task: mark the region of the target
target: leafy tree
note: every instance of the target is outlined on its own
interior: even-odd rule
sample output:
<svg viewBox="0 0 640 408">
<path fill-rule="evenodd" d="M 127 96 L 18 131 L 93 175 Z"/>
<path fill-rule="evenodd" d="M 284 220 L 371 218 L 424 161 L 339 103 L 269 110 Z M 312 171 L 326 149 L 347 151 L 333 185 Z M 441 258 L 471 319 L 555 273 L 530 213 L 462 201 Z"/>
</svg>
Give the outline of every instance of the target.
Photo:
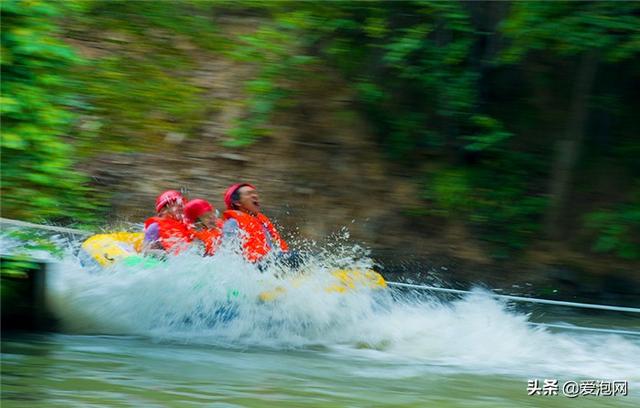
<svg viewBox="0 0 640 408">
<path fill-rule="evenodd" d="M 556 64 L 558 58 L 572 58 L 576 61 L 575 76 L 571 81 L 573 85 L 564 135 L 555 142 L 555 153 L 552 163 L 549 192 L 551 200 L 547 217 L 547 233 L 553 238 L 560 238 L 563 231 L 559 228 L 566 223 L 560 222 L 565 213 L 571 186 L 584 142 L 589 112 L 589 101 L 596 79 L 598 65 L 617 63 L 636 56 L 640 53 L 640 4 L 635 2 L 517 2 L 513 4 L 510 15 L 503 23 L 502 30 L 511 43 L 502 56 L 503 62 L 521 62 L 528 54 L 544 52 L 554 53 L 556 57 L 548 62 Z"/>
<path fill-rule="evenodd" d="M 57 38 L 58 28 L 52 20 L 62 12 L 59 4 L 43 1 L 8 0 L 2 2 L 1 15 L 3 25 L 2 34 L 2 102 L 1 107 L 2 129 L 2 215 L 8 217 L 36 220 L 68 217 L 75 221 L 91 222 L 96 205 L 85 196 L 90 192 L 85 184 L 87 179 L 72 168 L 75 160 L 74 145 L 77 138 L 70 134 L 75 117 L 72 108 L 75 102 L 69 88 L 68 70 L 82 62 L 71 48 Z"/>
</svg>

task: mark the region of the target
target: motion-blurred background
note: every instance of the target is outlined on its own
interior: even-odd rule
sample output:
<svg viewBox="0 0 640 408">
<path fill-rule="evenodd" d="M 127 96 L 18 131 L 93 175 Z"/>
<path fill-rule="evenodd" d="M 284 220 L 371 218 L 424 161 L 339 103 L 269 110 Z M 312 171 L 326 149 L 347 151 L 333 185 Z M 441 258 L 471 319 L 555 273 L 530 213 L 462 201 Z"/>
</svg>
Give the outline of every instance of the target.
<svg viewBox="0 0 640 408">
<path fill-rule="evenodd" d="M 444 280 L 522 285 L 529 282 L 540 291 L 632 296 L 640 285 L 640 95 L 640 2 L 323 2 L 129 1 L 95 0 L 69 1 L 2 0 L 2 217 L 88 228 L 142 220 L 152 214 L 154 197 L 165 188 L 185 189 L 190 197 L 208 198 L 221 210 L 223 188 L 239 180 L 254 183 L 262 194 L 264 212 L 301 238 L 326 240 L 346 226 L 355 242 L 364 243 L 387 271 L 433 271 Z"/>
</svg>

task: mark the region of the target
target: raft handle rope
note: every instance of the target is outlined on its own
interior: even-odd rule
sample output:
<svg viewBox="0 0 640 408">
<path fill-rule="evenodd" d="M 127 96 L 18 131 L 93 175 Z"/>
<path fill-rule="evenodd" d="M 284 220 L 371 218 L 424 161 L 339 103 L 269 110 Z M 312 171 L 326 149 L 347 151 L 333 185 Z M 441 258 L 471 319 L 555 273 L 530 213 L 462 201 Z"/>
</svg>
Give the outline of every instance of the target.
<svg viewBox="0 0 640 408">
<path fill-rule="evenodd" d="M 595 309 L 633 313 L 640 313 L 640 308 L 625 307 L 608 305 L 604 305 L 553 300 L 533 298 L 518 296 L 489 293 L 488 296 L 520 302 L 524 302 L 563 306 L 581 308 Z M 436 287 L 427 285 L 421 285 L 397 282 L 389 282 L 388 280 L 387 285 L 391 286 L 402 287 L 439 292 L 459 294 L 470 294 L 475 292 L 469 291 Z"/>
</svg>

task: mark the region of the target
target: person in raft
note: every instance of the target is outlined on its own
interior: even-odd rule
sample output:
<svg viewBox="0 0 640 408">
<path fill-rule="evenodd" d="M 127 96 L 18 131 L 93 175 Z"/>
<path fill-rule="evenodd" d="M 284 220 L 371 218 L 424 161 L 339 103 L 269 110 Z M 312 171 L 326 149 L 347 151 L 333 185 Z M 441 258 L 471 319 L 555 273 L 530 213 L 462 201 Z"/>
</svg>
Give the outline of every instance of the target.
<svg viewBox="0 0 640 408">
<path fill-rule="evenodd" d="M 216 217 L 215 209 L 208 201 L 201 199 L 193 199 L 186 204 L 184 208 L 184 216 L 194 239 L 194 242 L 199 241 L 204 245 L 204 255 L 213 255 L 218 247 L 220 243 L 222 232 L 222 221 Z"/>
<path fill-rule="evenodd" d="M 224 223 L 222 228 L 223 242 L 233 242 L 239 240 L 241 245 L 242 253 L 247 260 L 252 263 L 257 263 L 263 260 L 273 250 L 282 255 L 288 253 L 288 245 L 282 238 L 270 220 L 260 212 L 260 202 L 258 192 L 253 185 L 246 183 L 239 183 L 231 186 L 225 191 L 224 199 L 227 209 L 223 214 Z"/>
<path fill-rule="evenodd" d="M 185 200 L 180 192 L 173 190 L 168 190 L 159 195 L 156 200 L 156 211 L 157 215 L 146 220 L 144 226 L 143 252 L 147 254 L 164 255 L 165 252 L 176 254 L 183 250 L 192 239 L 192 235 L 188 227 L 184 222 L 184 218 L 183 213 Z"/>
</svg>

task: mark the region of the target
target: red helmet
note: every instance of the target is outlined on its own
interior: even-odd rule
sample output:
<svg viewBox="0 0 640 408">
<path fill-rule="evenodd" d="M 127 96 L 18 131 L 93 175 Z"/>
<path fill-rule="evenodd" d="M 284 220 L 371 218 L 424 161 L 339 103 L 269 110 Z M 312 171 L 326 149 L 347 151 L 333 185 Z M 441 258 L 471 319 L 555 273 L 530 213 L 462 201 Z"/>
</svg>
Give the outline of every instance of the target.
<svg viewBox="0 0 640 408">
<path fill-rule="evenodd" d="M 226 205 L 227 209 L 233 209 L 232 200 L 232 195 L 240 188 L 244 186 L 248 186 L 254 189 L 256 188 L 252 185 L 248 183 L 236 183 L 238 184 L 234 184 L 227 189 L 224 195 L 224 201 Z"/>
<path fill-rule="evenodd" d="M 186 204 L 184 209 L 184 213 L 186 221 L 190 223 L 193 223 L 197 221 L 199 217 L 210 211 L 213 211 L 213 207 L 208 201 L 201 199 L 193 199 Z"/>
<path fill-rule="evenodd" d="M 184 198 L 180 192 L 173 190 L 168 190 L 159 195 L 156 200 L 156 212 L 158 213 L 167 205 L 173 202 L 177 202 L 183 204 L 184 204 Z"/>
</svg>

